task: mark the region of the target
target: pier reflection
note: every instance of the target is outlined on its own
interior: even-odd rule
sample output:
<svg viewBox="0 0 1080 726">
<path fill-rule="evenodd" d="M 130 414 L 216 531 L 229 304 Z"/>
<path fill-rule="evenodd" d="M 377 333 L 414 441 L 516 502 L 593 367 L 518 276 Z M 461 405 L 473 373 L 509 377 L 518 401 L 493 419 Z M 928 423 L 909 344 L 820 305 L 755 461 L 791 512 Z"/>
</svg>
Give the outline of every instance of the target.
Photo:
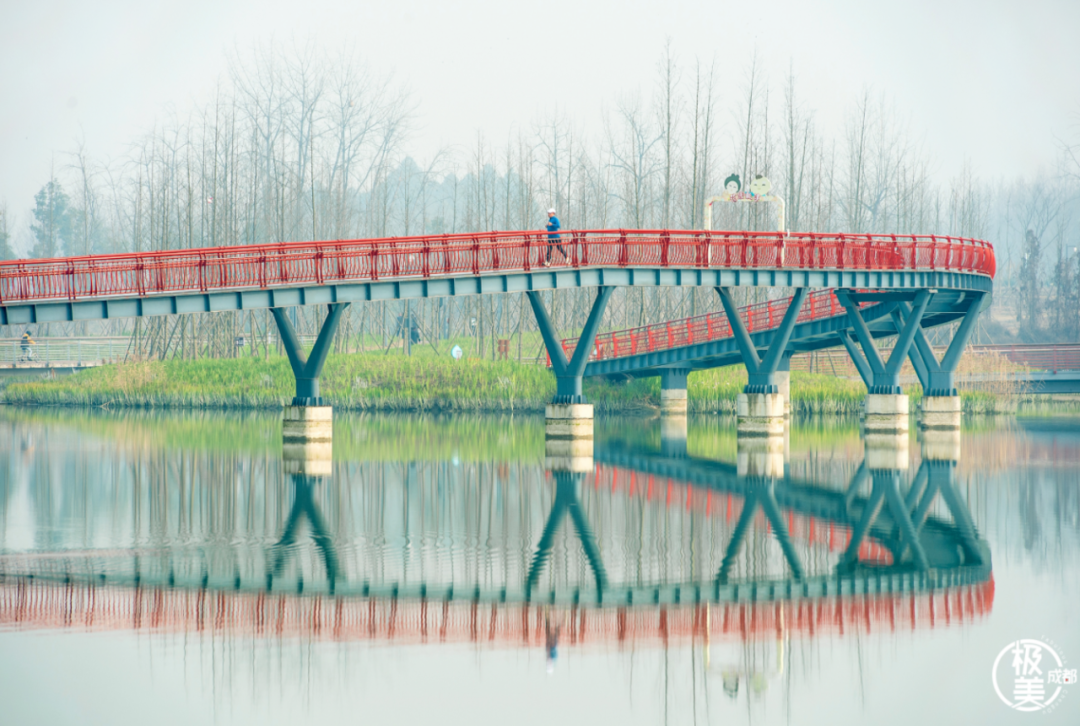
<svg viewBox="0 0 1080 726">
<path fill-rule="evenodd" d="M 19 627 L 75 627 L 176 631 L 213 631 L 257 636 L 533 644 L 640 641 L 667 643 L 671 638 L 769 640 L 780 631 L 787 637 L 960 624 L 990 612 L 994 588 L 989 550 L 954 482 L 956 461 L 924 456 L 909 484 L 899 468 L 880 468 L 866 457 L 842 487 L 833 476 L 791 475 L 789 466 L 754 468 L 694 455 L 662 434 L 659 447 L 610 435 L 595 444 L 592 467 L 550 471 L 527 460 L 485 463 L 437 460 L 339 461 L 299 467 L 294 457 L 146 447 L 107 457 L 56 438 L 36 453 L 18 446 L 28 471 L 21 494 L 6 491 L 1 521 L 12 523 L 21 496 L 34 496 L 52 512 L 36 515 L 38 545 L 0 556 L 0 622 Z M 53 465 L 74 474 L 70 480 L 50 476 Z"/>
</svg>

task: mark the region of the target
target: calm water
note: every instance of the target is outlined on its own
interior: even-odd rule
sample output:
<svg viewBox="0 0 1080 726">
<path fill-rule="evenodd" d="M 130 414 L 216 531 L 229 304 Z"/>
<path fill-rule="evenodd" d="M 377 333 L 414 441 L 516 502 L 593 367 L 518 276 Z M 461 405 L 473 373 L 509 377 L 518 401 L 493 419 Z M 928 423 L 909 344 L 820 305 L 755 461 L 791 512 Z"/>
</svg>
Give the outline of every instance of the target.
<svg viewBox="0 0 1080 726">
<path fill-rule="evenodd" d="M 595 465 L 581 475 L 545 469 L 542 419 L 338 416 L 331 471 L 322 476 L 287 474 L 278 417 L 0 410 L 0 722 L 5 724 L 250 723 L 828 723 L 1080 723 L 1080 686 L 1064 685 L 1048 713 L 1019 713 L 999 701 L 991 676 L 997 655 L 1016 639 L 1035 638 L 1051 646 L 1068 670 L 1080 664 L 1080 420 L 969 421 L 956 463 L 937 461 L 914 433 L 893 471 L 865 468 L 863 442 L 854 423 L 794 423 L 784 452 L 773 452 L 772 477 L 758 476 L 762 454 L 740 457 L 732 420 L 691 418 L 685 444 L 662 437 L 659 419 L 597 419 Z M 1006 696 L 1014 699 L 1013 671 L 1005 661 L 998 671 Z M 879 512 L 862 543 L 850 546 L 869 510 Z"/>
</svg>

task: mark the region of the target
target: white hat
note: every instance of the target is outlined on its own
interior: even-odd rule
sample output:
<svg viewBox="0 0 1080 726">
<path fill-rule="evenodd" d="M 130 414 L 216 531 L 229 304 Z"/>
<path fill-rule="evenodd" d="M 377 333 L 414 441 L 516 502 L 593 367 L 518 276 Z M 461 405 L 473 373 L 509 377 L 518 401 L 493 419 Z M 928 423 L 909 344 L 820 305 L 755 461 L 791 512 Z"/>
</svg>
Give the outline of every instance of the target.
<svg viewBox="0 0 1080 726">
<path fill-rule="evenodd" d="M 556 212 L 557 211 L 553 208 L 550 208 L 548 211 L 549 214 L 555 214 Z"/>
</svg>

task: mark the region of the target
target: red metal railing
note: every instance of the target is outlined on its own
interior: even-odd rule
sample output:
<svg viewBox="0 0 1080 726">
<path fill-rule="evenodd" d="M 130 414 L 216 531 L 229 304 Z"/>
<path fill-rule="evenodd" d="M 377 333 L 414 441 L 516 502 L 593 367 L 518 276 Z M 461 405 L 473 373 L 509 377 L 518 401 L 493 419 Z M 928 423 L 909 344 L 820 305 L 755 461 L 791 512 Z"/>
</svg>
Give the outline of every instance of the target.
<svg viewBox="0 0 1080 726">
<path fill-rule="evenodd" d="M 732 337 L 732 330 L 725 312 L 714 312 L 689 318 L 597 335 L 593 351 L 588 360 L 598 360 L 616 358 L 697 344 Z M 792 298 L 785 298 L 750 305 L 739 309 L 739 315 L 750 333 L 777 327 L 783 318 Z M 820 290 L 807 295 L 796 321 L 801 323 L 844 314 L 844 310 L 832 290 Z M 562 347 L 568 357 L 572 355 L 579 338 L 569 338 L 562 341 Z M 861 307 L 870 303 L 860 303 Z"/>
<path fill-rule="evenodd" d="M 648 266 L 673 268 L 943 270 L 995 275 L 995 257 L 990 243 L 956 237 L 714 231 L 620 230 L 563 231 L 556 241 L 546 231 L 500 232 L 377 239 L 304 242 L 0 262 L 0 303 L 83 299 L 269 288 L 292 285 L 311 285 L 527 271 L 543 266 L 549 252 L 553 268 Z"/>
<path fill-rule="evenodd" d="M 1036 370 L 1055 372 L 1062 371 L 1080 371 L 1080 344 L 1049 344 L 1045 345 L 984 345 L 971 347 L 978 352 L 991 352 L 1003 356 L 1012 363 Z"/>
<path fill-rule="evenodd" d="M 52 583 L 38 580 L 0 581 L 0 630 L 71 629 L 83 632 L 129 631 L 150 634 L 185 633 L 243 638 L 397 642 L 406 644 L 470 642 L 491 647 L 545 647 L 545 624 L 554 618 L 564 627 L 560 645 L 580 646 L 616 642 L 666 643 L 670 640 L 754 641 L 775 639 L 785 634 L 807 639 L 890 633 L 920 629 L 963 626 L 991 615 L 996 587 L 992 578 L 986 582 L 909 594 L 864 594 L 786 602 L 754 602 L 666 605 L 640 604 L 598 608 L 584 606 L 554 607 L 540 603 L 481 603 L 475 600 L 439 601 L 265 593 Z"/>
</svg>

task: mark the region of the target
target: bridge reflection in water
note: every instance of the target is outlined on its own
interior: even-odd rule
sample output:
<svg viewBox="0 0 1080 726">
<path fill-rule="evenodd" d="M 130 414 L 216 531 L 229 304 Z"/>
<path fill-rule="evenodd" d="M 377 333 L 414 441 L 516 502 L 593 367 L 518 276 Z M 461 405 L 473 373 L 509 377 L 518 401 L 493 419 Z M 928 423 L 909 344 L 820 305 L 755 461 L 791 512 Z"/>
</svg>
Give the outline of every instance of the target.
<svg viewBox="0 0 1080 726">
<path fill-rule="evenodd" d="M 549 471 L 528 463 L 337 462 L 329 475 L 284 472 L 280 459 L 259 455 L 201 458 L 170 451 L 138 452 L 109 475 L 79 460 L 56 464 L 71 474 L 52 516 L 64 526 L 41 526 L 34 552 L 0 557 L 0 623 L 19 628 L 105 629 L 394 642 L 463 642 L 517 646 L 550 645 L 554 630 L 565 644 L 782 639 L 960 625 L 990 612 L 994 591 L 990 554 L 953 482 L 955 462 L 924 459 L 908 485 L 895 470 L 858 468 L 846 485 L 785 476 L 747 476 L 734 465 L 616 440 L 598 441 L 589 472 Z M 58 486 L 56 477 L 42 476 L 40 487 Z"/>
</svg>

